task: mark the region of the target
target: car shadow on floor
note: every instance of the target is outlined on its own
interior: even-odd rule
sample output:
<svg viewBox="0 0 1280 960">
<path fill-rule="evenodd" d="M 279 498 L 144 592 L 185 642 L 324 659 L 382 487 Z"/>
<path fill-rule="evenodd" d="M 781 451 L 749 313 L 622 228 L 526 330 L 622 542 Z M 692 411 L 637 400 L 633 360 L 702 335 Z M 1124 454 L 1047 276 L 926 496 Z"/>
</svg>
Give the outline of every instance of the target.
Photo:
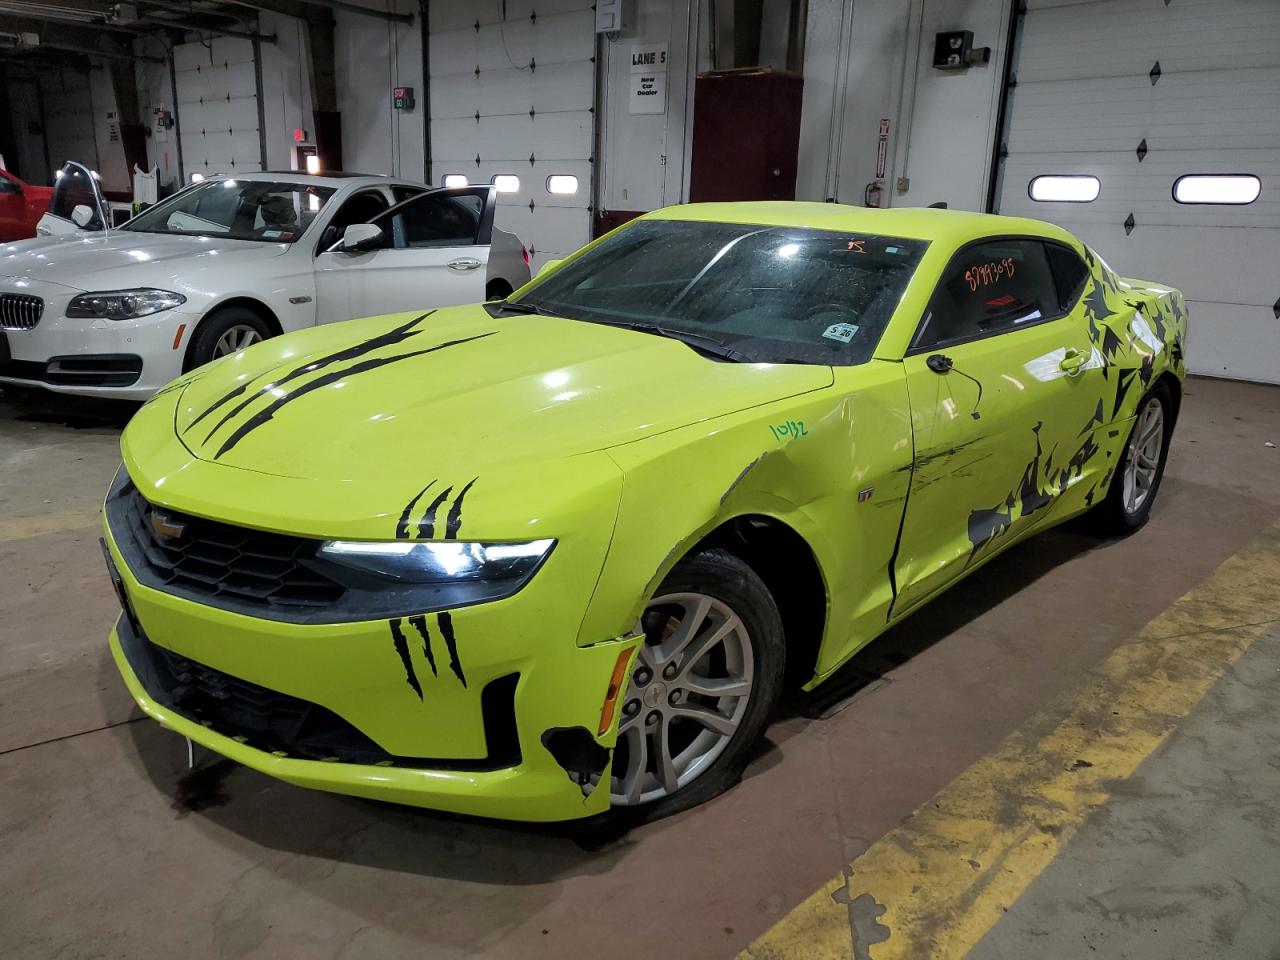
<svg viewBox="0 0 1280 960">
<path fill-rule="evenodd" d="M 809 693 L 799 692 L 783 705 L 782 716 L 797 716 L 809 719 L 828 719 L 843 710 L 853 699 L 885 680 L 886 675 L 1018 593 L 1065 563 L 1106 545 L 1109 541 L 1090 531 L 1083 517 L 1037 535 L 997 557 L 957 585 L 946 590 L 858 652 L 817 689 Z"/>
<path fill-rule="evenodd" d="M 0 418 L 19 422 L 62 426 L 77 430 L 95 430 L 120 431 L 139 409 L 140 403 L 113 399 L 63 395 L 44 391 L 9 387 L 0 389 L 0 409 L 6 408 Z"/>
</svg>

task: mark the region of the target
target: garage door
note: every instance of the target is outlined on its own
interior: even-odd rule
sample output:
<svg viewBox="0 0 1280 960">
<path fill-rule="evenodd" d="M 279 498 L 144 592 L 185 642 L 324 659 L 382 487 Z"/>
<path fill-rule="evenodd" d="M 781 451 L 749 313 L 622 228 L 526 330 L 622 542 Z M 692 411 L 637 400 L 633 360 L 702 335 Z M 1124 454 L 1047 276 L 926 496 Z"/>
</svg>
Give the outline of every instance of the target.
<svg viewBox="0 0 1280 960">
<path fill-rule="evenodd" d="M 1273 0 L 1160 0 L 1029 0 L 1016 47 L 998 203 L 1000 213 L 1036 217 L 1062 224 L 1095 248 L 1121 274 L 1173 284 L 1188 297 L 1192 319 L 1186 362 L 1193 373 L 1280 383 L 1280 162 L 1280 4 Z M 1076 194 L 1082 202 L 1034 201 L 1028 187 L 1036 176 L 1066 174 L 1098 178 L 1097 198 L 1087 202 L 1092 180 L 1041 181 L 1035 190 L 1053 196 Z M 1173 187 L 1180 177 L 1198 174 L 1247 176 L 1229 180 L 1183 180 L 1178 191 L 1212 200 L 1254 200 L 1237 204 L 1176 202 Z"/>
<path fill-rule="evenodd" d="M 589 0 L 510 0 L 475 4 L 457 1 L 431 3 L 429 56 L 432 182 L 439 185 L 445 176 L 464 176 L 471 184 L 497 182 L 501 189 L 495 225 L 515 233 L 531 251 L 535 267 L 573 251 L 589 240 L 594 86 L 594 12 Z"/>
<path fill-rule="evenodd" d="M 252 41 L 236 38 L 216 38 L 206 42 L 181 44 L 173 47 L 184 180 L 194 173 L 208 174 L 263 170 L 261 135 L 259 129 L 258 91 Z"/>
</svg>

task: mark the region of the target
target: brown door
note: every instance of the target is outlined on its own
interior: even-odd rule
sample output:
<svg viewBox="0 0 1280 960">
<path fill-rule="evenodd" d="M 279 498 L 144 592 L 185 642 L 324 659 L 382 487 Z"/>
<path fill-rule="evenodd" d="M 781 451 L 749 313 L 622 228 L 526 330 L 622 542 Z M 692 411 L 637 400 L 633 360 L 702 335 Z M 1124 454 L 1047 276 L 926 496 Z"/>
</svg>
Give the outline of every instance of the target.
<svg viewBox="0 0 1280 960">
<path fill-rule="evenodd" d="M 690 193 L 690 201 L 795 200 L 803 80 L 797 75 L 766 70 L 702 74 L 696 81 Z"/>
</svg>

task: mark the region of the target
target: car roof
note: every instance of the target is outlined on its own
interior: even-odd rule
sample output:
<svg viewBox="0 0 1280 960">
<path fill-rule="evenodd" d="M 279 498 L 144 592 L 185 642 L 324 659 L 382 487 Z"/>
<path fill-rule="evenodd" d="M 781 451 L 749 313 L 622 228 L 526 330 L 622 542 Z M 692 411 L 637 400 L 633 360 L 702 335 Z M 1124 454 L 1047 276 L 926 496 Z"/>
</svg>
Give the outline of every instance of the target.
<svg viewBox="0 0 1280 960">
<path fill-rule="evenodd" d="M 644 215 L 643 219 L 717 222 L 814 229 L 935 241 L 948 241 L 958 245 L 983 237 L 1025 234 L 1055 239 L 1075 245 L 1080 242 L 1060 227 L 1038 220 L 936 208 L 903 207 L 888 209 L 861 207 L 831 203 L 796 201 L 695 202 L 663 208 Z"/>
<path fill-rule="evenodd" d="M 320 174 L 309 174 L 303 171 L 257 171 L 241 173 L 230 173 L 223 171 L 208 175 L 207 179 L 232 179 L 248 181 L 267 181 L 296 183 L 313 186 L 326 186 L 337 188 L 353 185 L 360 186 L 360 181 L 379 184 L 410 185 L 430 189 L 424 184 L 381 175 L 340 172 L 328 172 Z"/>
</svg>

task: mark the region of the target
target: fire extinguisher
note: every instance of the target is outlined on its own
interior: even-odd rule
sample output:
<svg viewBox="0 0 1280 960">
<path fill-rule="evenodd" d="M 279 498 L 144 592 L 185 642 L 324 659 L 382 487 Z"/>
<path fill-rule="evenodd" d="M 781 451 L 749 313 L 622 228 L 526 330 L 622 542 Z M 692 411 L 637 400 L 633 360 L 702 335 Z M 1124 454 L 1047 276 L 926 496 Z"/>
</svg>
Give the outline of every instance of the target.
<svg viewBox="0 0 1280 960">
<path fill-rule="evenodd" d="M 864 206 L 878 208 L 881 206 L 881 202 L 883 189 L 883 181 L 878 179 L 869 182 L 864 189 Z"/>
</svg>

